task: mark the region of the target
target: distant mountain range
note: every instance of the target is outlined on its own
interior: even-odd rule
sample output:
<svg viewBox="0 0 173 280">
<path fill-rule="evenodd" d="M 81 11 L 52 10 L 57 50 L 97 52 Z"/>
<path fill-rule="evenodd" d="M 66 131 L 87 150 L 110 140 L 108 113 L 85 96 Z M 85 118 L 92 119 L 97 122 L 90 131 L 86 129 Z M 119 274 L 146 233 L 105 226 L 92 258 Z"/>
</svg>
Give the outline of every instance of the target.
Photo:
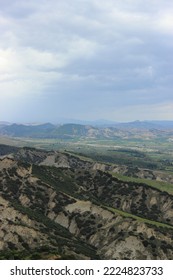
<svg viewBox="0 0 173 280">
<path fill-rule="evenodd" d="M 56 125 L 50 123 L 38 124 L 8 124 L 4 122 L 0 122 L 0 135 L 14 137 L 20 137 L 43 138 L 49 138 L 70 139 L 78 137 L 83 137 L 99 139 L 103 138 L 104 139 L 111 139 L 111 138 L 128 136 L 129 133 L 132 134 L 138 131 L 142 132 L 149 131 L 156 134 L 158 130 L 173 131 L 173 121 L 133 121 L 135 122 L 121 123 L 107 123 L 100 122 L 100 124 L 94 125 L 89 125 L 70 123 L 66 124 Z"/>
</svg>

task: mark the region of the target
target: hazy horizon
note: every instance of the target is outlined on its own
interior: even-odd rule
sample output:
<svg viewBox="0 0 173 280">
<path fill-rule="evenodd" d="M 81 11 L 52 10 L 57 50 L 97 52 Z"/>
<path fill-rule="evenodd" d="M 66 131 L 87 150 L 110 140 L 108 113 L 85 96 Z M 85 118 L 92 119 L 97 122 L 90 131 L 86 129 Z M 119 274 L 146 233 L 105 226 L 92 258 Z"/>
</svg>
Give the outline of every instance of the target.
<svg viewBox="0 0 173 280">
<path fill-rule="evenodd" d="M 47 124 L 49 123 L 54 125 L 63 124 L 73 124 L 92 125 L 113 125 L 133 123 L 150 123 L 157 124 L 161 123 L 166 124 L 170 123 L 173 124 L 173 120 L 141 120 L 123 121 L 118 121 L 102 119 L 94 120 L 86 120 L 68 119 L 59 119 L 61 120 L 56 120 L 52 122 L 47 121 L 43 122 L 35 122 L 37 121 L 29 122 L 22 122 L 12 121 L 14 122 L 4 121 L 0 120 L 0 124 L 9 125 L 13 124 L 32 125 L 36 125 Z"/>
<path fill-rule="evenodd" d="M 84 121 L 100 120 L 101 119 L 120 122 L 128 122 L 136 120 L 173 120 L 173 72 L 172 68 L 173 44 L 173 4 L 171 0 L 146 1 L 138 0 L 129 1 L 99 0 L 78 1 L 42 0 L 10 0 L 4 1 L 0 0 L 0 29 L 1 33 L 0 44 L 0 119 L 4 121 L 29 123 L 36 122 L 56 122 L 60 120 L 69 119 Z"/>
</svg>

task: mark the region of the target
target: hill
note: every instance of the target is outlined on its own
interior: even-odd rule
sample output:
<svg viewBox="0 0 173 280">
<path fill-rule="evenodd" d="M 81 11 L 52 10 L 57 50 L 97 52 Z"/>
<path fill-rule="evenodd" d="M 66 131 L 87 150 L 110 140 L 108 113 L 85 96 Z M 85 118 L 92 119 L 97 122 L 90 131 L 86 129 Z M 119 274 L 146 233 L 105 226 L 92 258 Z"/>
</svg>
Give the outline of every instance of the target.
<svg viewBox="0 0 173 280">
<path fill-rule="evenodd" d="M 131 138 L 152 139 L 161 137 L 163 130 L 166 137 L 172 137 L 173 133 L 173 122 L 156 122 L 154 123 L 150 122 L 146 122 L 134 121 L 136 122 L 124 123 L 118 123 L 111 126 L 96 126 L 77 124 L 72 124 L 54 125 L 49 123 L 38 125 L 28 125 L 18 124 L 4 125 L 0 126 L 0 135 L 15 137 L 43 138 L 74 139 L 109 139 L 107 140 L 113 139 L 120 138 L 124 139 Z"/>
<path fill-rule="evenodd" d="M 21 259 L 94 259 L 173 259 L 173 253 L 173 195 L 159 190 L 146 184 L 133 182 L 125 182 L 114 177 L 110 173 L 109 165 L 101 164 L 91 160 L 86 160 L 66 152 L 40 150 L 32 148 L 15 148 L 1 145 L 0 174 L 1 179 L 0 196 L 1 231 L 0 240 L 0 253 L 1 259 Z"/>
</svg>

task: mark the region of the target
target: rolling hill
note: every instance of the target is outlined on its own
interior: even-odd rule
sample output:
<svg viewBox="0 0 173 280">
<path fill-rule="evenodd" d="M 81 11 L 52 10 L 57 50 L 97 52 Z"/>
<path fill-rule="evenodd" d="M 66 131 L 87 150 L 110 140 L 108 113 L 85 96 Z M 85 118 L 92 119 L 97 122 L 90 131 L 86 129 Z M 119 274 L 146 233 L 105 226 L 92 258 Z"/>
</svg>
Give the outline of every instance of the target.
<svg viewBox="0 0 173 280">
<path fill-rule="evenodd" d="M 130 138 L 153 139 L 161 137 L 164 131 L 165 137 L 173 137 L 173 126 L 172 122 L 156 122 L 154 123 L 150 122 L 146 122 L 134 121 L 136 122 L 124 123 L 118 123 L 113 125 L 103 126 L 104 127 L 78 124 L 72 124 L 55 125 L 48 123 L 37 125 L 12 124 L 6 125 L 0 125 L 0 135 L 3 136 L 15 137 L 44 138 L 72 139 L 106 139 L 111 140 L 109 139 L 123 138 L 125 139 Z"/>
</svg>

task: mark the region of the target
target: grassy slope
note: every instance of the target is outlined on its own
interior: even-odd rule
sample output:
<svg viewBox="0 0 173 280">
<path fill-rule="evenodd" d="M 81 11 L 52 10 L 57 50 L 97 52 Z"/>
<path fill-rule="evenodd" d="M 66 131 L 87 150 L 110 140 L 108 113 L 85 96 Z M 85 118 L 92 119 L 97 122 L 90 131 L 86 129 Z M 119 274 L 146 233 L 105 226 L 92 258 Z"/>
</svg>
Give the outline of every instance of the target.
<svg viewBox="0 0 173 280">
<path fill-rule="evenodd" d="M 173 229 L 173 226 L 166 224 L 158 222 L 144 218 L 131 214 L 115 208 L 109 207 L 105 207 L 109 210 L 114 213 L 116 213 L 124 217 L 128 218 L 132 218 L 138 221 L 139 222 L 150 224 L 158 227 L 161 227 Z"/>
<path fill-rule="evenodd" d="M 140 178 L 131 177 L 125 176 L 121 174 L 111 172 L 111 176 L 112 175 L 120 180 L 124 181 L 125 182 L 131 182 L 144 183 L 148 185 L 149 186 L 153 187 L 162 191 L 165 191 L 169 193 L 169 194 L 173 194 L 173 184 L 171 184 L 164 182 L 153 180 L 146 179 Z"/>
</svg>

